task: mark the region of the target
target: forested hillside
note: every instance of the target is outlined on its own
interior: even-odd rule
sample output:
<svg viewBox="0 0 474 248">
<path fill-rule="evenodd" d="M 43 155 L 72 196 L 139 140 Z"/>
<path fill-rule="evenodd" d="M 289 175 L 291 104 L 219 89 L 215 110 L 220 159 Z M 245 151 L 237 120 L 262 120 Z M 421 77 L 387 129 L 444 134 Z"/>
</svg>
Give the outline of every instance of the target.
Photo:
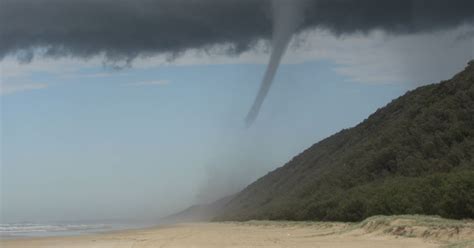
<svg viewBox="0 0 474 248">
<path fill-rule="evenodd" d="M 474 218 L 474 61 L 471 61 L 465 70 L 447 81 L 421 87 L 407 93 L 377 111 L 357 126 L 340 132 L 314 145 L 281 167 L 261 178 L 238 194 L 224 207 L 217 220 L 275 219 L 294 220 L 324 220 L 357 221 L 373 215 L 416 214 L 438 215 L 450 218 Z"/>
</svg>

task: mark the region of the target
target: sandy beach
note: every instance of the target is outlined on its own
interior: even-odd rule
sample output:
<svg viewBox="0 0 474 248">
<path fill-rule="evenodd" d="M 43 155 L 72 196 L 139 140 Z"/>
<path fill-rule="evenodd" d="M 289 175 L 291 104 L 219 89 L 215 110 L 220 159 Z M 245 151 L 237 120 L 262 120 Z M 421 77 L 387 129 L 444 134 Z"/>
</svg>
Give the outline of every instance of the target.
<svg viewBox="0 0 474 248">
<path fill-rule="evenodd" d="M 459 247 L 471 247 L 474 234 L 471 223 L 467 228 L 452 230 L 448 228 L 428 229 L 421 227 L 411 227 L 398 221 L 403 224 L 397 227 L 384 225 L 380 226 L 378 222 L 363 226 L 343 223 L 305 222 L 298 223 L 292 222 L 283 222 L 255 221 L 239 223 L 232 222 L 224 223 L 201 223 L 179 224 L 171 226 L 79 236 L 65 237 L 30 238 L 11 240 L 2 240 L 2 248 L 65 248 L 109 248 L 184 247 L 310 247 L 383 247 L 402 247 L 406 248 L 415 247 L 419 248 L 428 247 L 443 247 L 449 244 L 455 244 Z M 399 227 L 403 225 L 403 230 Z"/>
</svg>

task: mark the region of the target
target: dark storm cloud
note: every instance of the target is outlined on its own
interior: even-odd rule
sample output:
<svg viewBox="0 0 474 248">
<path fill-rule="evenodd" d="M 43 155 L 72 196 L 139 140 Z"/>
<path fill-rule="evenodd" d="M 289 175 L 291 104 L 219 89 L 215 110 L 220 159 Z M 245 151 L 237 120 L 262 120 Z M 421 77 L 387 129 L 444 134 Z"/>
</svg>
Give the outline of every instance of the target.
<svg viewBox="0 0 474 248">
<path fill-rule="evenodd" d="M 16 54 L 19 58 L 27 61 L 32 58 L 31 49 L 41 48 L 47 56 L 70 56 L 86 58 L 104 52 L 109 60 L 130 60 L 137 56 L 145 56 L 160 53 L 175 55 L 192 48 L 208 48 L 217 44 L 230 44 L 229 53 L 238 53 L 248 50 L 258 40 L 271 38 L 272 24 L 270 5 L 270 0 L 0 0 L 0 59 L 9 54 Z M 326 0 L 306 0 L 304 21 L 299 30 L 318 27 L 328 29 L 337 34 L 369 31 L 375 29 L 382 29 L 395 34 L 443 29 L 473 21 L 474 9 L 474 1 L 470 0 Z"/>
<path fill-rule="evenodd" d="M 317 25 L 331 30 L 337 34 L 351 33 L 359 31 L 364 32 L 376 29 L 381 29 L 395 34 L 431 31 L 453 27 L 465 23 L 472 23 L 474 20 L 474 1 L 470 0 L 316 0 L 307 11 L 306 27 Z"/>
</svg>

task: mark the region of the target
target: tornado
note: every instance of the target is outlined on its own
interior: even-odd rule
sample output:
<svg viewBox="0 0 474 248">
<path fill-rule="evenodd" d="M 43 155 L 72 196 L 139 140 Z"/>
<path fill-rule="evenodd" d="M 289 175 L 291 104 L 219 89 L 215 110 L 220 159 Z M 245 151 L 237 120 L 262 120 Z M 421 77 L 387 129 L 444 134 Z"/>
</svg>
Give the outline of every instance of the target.
<svg viewBox="0 0 474 248">
<path fill-rule="evenodd" d="M 287 49 L 292 37 L 302 20 L 302 0 L 272 0 L 272 12 L 273 28 L 271 53 L 269 61 L 257 95 L 250 110 L 247 115 L 245 120 L 248 127 L 252 125 L 257 117 L 264 101 L 270 89 L 283 56 Z"/>
</svg>

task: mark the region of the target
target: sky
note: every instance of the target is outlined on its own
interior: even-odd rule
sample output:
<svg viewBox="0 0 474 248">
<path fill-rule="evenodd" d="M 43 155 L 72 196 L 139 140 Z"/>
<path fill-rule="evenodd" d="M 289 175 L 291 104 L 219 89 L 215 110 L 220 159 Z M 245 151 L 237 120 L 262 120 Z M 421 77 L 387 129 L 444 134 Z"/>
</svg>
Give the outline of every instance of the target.
<svg viewBox="0 0 474 248">
<path fill-rule="evenodd" d="M 474 59 L 474 24 L 465 20 L 472 20 L 472 16 L 461 11 L 454 20 L 448 16 L 455 7 L 441 4 L 449 21 L 432 18 L 437 12 L 436 4 L 411 22 L 392 22 L 405 14 L 403 7 L 387 11 L 387 18 L 359 19 L 371 11 L 372 1 L 364 1 L 363 8 L 351 12 L 353 23 L 343 22 L 334 13 L 349 6 L 331 5 L 331 1 L 318 1 L 319 20 L 312 11 L 294 34 L 258 116 L 250 127 L 244 121 L 258 91 L 271 53 L 271 22 L 258 20 L 254 1 L 229 1 L 227 5 L 217 5 L 211 0 L 206 0 L 203 15 L 190 19 L 203 31 L 196 33 L 187 25 L 189 13 L 174 3 L 161 0 L 168 8 L 158 14 L 126 7 L 129 2 L 121 0 L 118 9 L 110 9 L 110 22 L 83 29 L 73 19 L 98 3 L 107 5 L 108 1 L 84 1 L 83 6 L 74 0 L 65 5 L 49 0 L 42 0 L 53 8 L 44 8 L 26 0 L 16 1 L 0 0 L 11 15 L 0 14 L 0 19 L 10 17 L 10 26 L 0 20 L 0 35 L 6 41 L 0 45 L 1 155 L 1 222 L 100 220 L 154 220 L 197 203 L 206 203 L 235 192 L 272 170 L 283 165 L 293 157 L 318 141 L 345 128 L 352 127 L 395 98 L 421 85 L 447 79 L 463 69 L 469 60 Z M 141 28 L 130 38 L 123 38 L 117 26 L 128 32 L 127 22 L 141 16 Z M 233 14 L 251 17 L 234 22 L 212 22 L 232 7 L 236 8 Z M 61 19 L 64 31 L 43 16 L 54 12 Z M 18 9 L 33 12 L 20 22 L 14 14 Z M 156 43 L 139 42 L 146 37 L 165 41 Z M 100 12 L 90 11 L 90 19 L 98 18 Z M 158 25 L 154 22 L 169 21 L 171 27 Z M 129 18 L 124 21 L 114 15 L 118 12 Z M 77 12 L 64 16 L 74 5 Z M 260 23 L 248 28 L 247 22 Z M 29 8 L 22 8 L 21 4 L 28 4 Z M 172 42 L 190 38 L 186 42 Z M 142 25 L 149 22 L 157 26 Z"/>
</svg>

